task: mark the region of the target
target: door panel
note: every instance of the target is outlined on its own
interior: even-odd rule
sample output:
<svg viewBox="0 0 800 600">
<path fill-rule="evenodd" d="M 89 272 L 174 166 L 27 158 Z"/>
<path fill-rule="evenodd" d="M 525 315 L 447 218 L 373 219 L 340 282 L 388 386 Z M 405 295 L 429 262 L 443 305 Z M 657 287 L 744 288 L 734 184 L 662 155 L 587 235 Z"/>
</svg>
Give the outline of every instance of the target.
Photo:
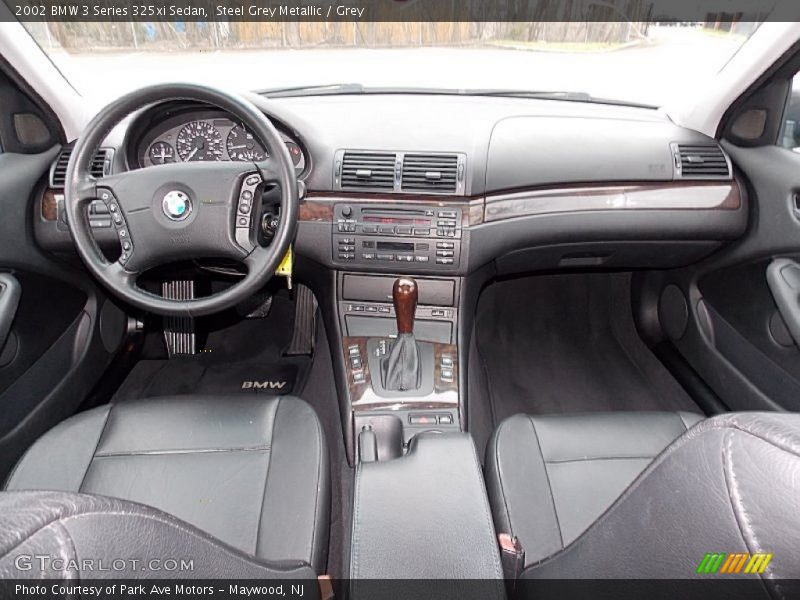
<svg viewBox="0 0 800 600">
<path fill-rule="evenodd" d="M 118 328 L 113 345 L 104 345 L 100 333 L 102 310 L 119 313 L 82 268 L 76 257 L 55 257 L 42 252 L 34 242 L 32 220 L 37 216 L 34 209 L 36 195 L 40 193 L 59 147 L 55 147 L 45 152 L 33 154 L 0 152 L 0 270 L 19 284 L 19 300 L 5 342 L 0 350 L 0 482 L 29 445 L 45 431 L 74 412 L 95 386 L 122 341 L 122 331 Z M 121 322 L 106 318 L 108 322 Z"/>
<path fill-rule="evenodd" d="M 745 148 L 722 142 L 747 185 L 750 210 L 748 231 L 741 239 L 705 261 L 689 268 L 645 276 L 639 301 L 642 326 L 651 342 L 670 342 L 730 410 L 785 410 L 800 411 L 800 350 L 793 340 L 769 286 L 767 272 L 775 258 L 797 259 L 800 255 L 800 212 L 796 198 L 800 190 L 800 154 L 774 146 Z M 648 317 L 647 302 L 652 316 L 654 303 L 663 315 L 670 312 L 659 304 L 676 301 L 661 294 L 668 284 L 676 284 L 682 294 L 688 320 L 684 331 L 669 337 L 661 323 L 654 324 L 653 316 Z"/>
</svg>

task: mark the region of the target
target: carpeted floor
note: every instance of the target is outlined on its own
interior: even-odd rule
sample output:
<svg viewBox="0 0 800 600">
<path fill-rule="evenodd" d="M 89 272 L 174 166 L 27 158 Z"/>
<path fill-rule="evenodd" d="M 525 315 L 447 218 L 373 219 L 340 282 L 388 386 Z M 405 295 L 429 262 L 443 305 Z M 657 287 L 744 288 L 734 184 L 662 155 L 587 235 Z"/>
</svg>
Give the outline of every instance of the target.
<svg viewBox="0 0 800 600">
<path fill-rule="evenodd" d="M 242 320 L 230 314 L 198 321 L 197 330 L 202 352 L 196 355 L 175 357 L 171 359 L 141 359 L 134 367 L 114 396 L 114 401 L 148 397 L 188 394 L 220 394 L 243 393 L 279 395 L 298 394 L 302 391 L 311 363 L 310 357 L 287 357 L 282 354 L 291 339 L 294 315 L 294 303 L 287 293 L 275 294 L 269 316 L 261 319 Z"/>
<path fill-rule="evenodd" d="M 593 273 L 533 276 L 499 282 L 487 288 L 479 300 L 476 329 L 478 353 L 485 373 L 493 427 L 508 416 L 522 412 L 540 414 L 594 411 L 647 410 L 682 410 L 702 412 L 641 340 L 634 326 L 630 296 L 630 274 Z"/>
</svg>

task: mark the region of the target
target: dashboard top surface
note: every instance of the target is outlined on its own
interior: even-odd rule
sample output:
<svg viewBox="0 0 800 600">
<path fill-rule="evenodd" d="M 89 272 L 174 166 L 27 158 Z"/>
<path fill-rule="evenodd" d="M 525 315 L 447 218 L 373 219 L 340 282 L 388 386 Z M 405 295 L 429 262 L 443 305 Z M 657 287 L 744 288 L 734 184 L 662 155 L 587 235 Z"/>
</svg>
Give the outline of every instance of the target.
<svg viewBox="0 0 800 600">
<path fill-rule="evenodd" d="M 497 97 L 394 93 L 267 98 L 253 93 L 247 96 L 272 120 L 285 140 L 309 191 L 322 192 L 334 191 L 334 161 L 339 150 L 360 150 L 398 152 L 464 153 L 467 158 L 465 195 L 474 196 L 552 184 L 674 180 L 670 143 L 714 143 L 711 138 L 673 124 L 663 112 L 644 108 L 584 102 Z M 227 116 L 212 107 L 197 105 L 170 112 L 157 105 L 145 110 L 113 132 L 108 141 L 128 162 L 116 164 L 114 169 L 158 164 L 165 152 L 176 160 L 195 159 L 211 147 L 215 160 L 246 159 L 253 152 L 263 151 L 259 144 L 253 145 Z M 166 142 L 172 147 L 165 151 L 160 142 Z"/>
</svg>

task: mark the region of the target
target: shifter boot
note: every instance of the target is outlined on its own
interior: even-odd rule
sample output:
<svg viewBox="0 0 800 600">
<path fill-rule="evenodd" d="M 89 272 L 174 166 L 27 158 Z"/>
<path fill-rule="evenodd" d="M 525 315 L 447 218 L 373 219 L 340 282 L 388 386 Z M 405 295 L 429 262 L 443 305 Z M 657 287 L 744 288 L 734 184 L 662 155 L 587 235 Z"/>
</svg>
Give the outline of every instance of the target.
<svg viewBox="0 0 800 600">
<path fill-rule="evenodd" d="M 419 389 L 421 382 L 421 375 L 419 350 L 413 333 L 401 333 L 397 338 L 389 354 L 382 362 L 382 383 L 385 389 L 393 391 L 409 391 Z"/>
</svg>

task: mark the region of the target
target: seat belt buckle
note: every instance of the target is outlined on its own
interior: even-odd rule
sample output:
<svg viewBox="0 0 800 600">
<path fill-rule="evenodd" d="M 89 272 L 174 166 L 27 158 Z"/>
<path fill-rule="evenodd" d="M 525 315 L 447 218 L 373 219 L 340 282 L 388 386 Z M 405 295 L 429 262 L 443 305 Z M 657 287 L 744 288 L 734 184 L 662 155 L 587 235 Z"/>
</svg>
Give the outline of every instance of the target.
<svg viewBox="0 0 800 600">
<path fill-rule="evenodd" d="M 501 562 L 505 578 L 512 592 L 516 581 L 523 571 L 525 562 L 525 551 L 517 537 L 506 533 L 502 533 L 498 535 L 501 558 Z"/>
</svg>

